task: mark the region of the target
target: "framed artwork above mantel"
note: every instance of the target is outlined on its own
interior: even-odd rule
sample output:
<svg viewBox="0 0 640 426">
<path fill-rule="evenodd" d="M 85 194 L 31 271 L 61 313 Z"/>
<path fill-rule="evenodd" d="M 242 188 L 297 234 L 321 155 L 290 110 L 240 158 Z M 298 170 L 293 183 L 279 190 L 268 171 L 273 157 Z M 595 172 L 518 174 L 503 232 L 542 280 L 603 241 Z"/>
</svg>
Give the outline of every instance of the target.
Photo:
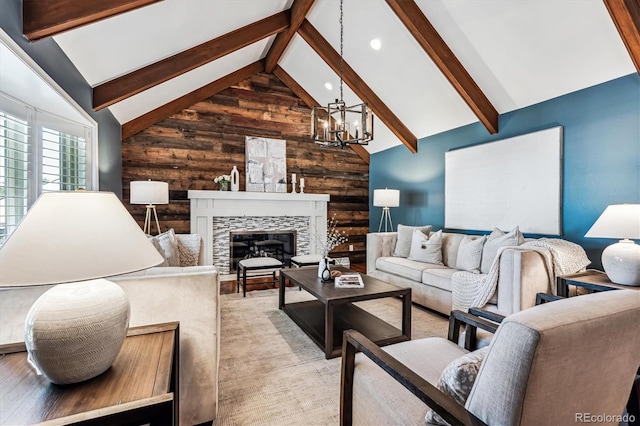
<svg viewBox="0 0 640 426">
<path fill-rule="evenodd" d="M 246 169 L 246 191 L 253 192 L 287 192 L 286 163 L 286 141 L 284 140 L 246 136 L 245 143 Z"/>
</svg>

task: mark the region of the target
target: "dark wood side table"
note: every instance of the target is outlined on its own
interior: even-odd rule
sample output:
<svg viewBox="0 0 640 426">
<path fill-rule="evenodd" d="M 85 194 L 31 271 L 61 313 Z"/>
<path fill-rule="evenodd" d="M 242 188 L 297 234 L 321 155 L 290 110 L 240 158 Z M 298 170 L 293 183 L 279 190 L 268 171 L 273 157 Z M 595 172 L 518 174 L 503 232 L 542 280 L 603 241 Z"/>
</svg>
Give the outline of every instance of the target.
<svg viewBox="0 0 640 426">
<path fill-rule="evenodd" d="M 592 292 L 607 291 L 619 289 L 630 289 L 640 291 L 640 286 L 629 286 L 612 283 L 605 273 L 597 270 L 589 270 L 574 274 L 557 277 L 557 292 L 558 296 L 567 297 L 569 296 L 569 291 L 568 286 L 571 285 L 584 288 L 589 290 Z"/>
<path fill-rule="evenodd" d="M 69 385 L 55 385 L 36 373 L 28 363 L 24 343 L 0 346 L 0 425 L 22 425 L 38 423 L 45 425 L 112 425 L 131 424 L 178 425 L 179 322 L 172 322 L 154 325 L 130 328 L 122 348 L 112 366 L 104 373 L 85 382 Z"/>
</svg>

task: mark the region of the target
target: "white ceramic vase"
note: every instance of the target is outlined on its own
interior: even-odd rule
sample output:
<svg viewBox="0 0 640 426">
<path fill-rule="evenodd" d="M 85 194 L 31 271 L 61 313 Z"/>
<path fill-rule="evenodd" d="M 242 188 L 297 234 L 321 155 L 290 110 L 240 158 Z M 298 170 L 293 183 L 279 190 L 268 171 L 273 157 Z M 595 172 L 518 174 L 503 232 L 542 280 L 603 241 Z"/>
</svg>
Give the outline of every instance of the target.
<svg viewBox="0 0 640 426">
<path fill-rule="evenodd" d="M 233 168 L 230 174 L 231 178 L 231 191 L 235 192 L 239 191 L 239 171 L 238 171 L 236 166 L 233 166 Z"/>
</svg>

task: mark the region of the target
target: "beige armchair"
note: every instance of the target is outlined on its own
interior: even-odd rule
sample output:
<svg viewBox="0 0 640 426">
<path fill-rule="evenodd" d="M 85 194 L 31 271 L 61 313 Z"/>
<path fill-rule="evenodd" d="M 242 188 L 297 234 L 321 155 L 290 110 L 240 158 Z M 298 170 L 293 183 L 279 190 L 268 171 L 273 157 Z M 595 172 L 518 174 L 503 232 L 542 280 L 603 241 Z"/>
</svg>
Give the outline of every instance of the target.
<svg viewBox="0 0 640 426">
<path fill-rule="evenodd" d="M 451 424 L 490 424 L 529 425 L 574 424 L 592 416 L 603 416 L 604 424 L 616 424 L 621 421 L 640 363 L 640 292 L 632 290 L 617 290 L 575 297 L 537 306 L 506 317 L 499 326 L 480 367 L 465 404 L 461 405 L 436 387 L 442 371 L 454 360 L 469 352 L 446 338 L 430 338 L 410 341 L 379 348 L 356 331 L 347 331 L 344 338 L 341 398 L 341 421 L 343 425 L 358 424 L 424 424 L 426 414 L 430 407 Z M 456 324 L 452 321 L 450 336 L 456 337 Z M 475 324 L 481 326 L 483 319 Z"/>
</svg>

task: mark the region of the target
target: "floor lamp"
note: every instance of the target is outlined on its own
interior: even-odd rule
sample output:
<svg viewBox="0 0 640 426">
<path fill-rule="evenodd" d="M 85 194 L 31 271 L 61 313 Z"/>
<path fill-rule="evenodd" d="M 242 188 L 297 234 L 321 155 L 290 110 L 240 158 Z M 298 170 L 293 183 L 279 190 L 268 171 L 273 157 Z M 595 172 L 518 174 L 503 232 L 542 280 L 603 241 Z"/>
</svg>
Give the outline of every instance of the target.
<svg viewBox="0 0 640 426">
<path fill-rule="evenodd" d="M 158 233 L 161 233 L 155 205 L 162 204 L 168 204 L 169 192 L 167 182 L 149 181 L 132 181 L 130 184 L 130 204 L 146 204 L 146 209 L 145 220 L 143 230 L 145 234 L 151 234 L 152 213 L 155 221 Z"/>
<path fill-rule="evenodd" d="M 384 188 L 386 189 L 378 189 L 374 190 L 374 198 L 373 205 L 376 207 L 384 207 L 380 221 L 378 232 L 382 232 L 382 226 L 384 221 L 384 232 L 389 232 L 389 224 L 392 233 L 393 231 L 393 225 L 389 209 L 391 207 L 399 207 L 399 201 L 400 191 L 398 190 Z"/>
</svg>

